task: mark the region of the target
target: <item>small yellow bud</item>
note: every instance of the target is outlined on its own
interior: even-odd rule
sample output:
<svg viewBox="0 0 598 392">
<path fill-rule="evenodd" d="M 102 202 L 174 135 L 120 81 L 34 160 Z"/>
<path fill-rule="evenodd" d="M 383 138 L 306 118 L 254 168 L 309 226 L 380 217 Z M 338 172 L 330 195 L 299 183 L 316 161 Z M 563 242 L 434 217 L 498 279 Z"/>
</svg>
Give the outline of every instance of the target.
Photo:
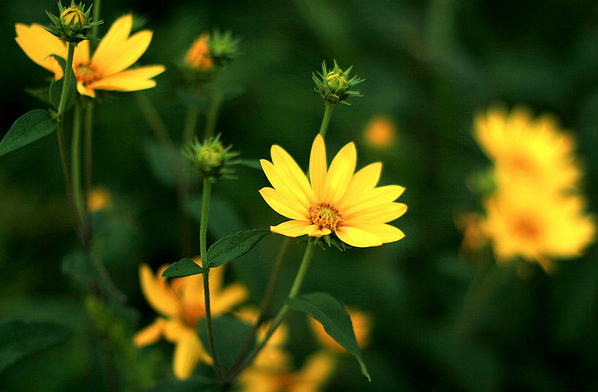
<svg viewBox="0 0 598 392">
<path fill-rule="evenodd" d="M 212 69 L 214 65 L 212 60 L 210 56 L 210 49 L 208 43 L 210 37 L 208 33 L 203 34 L 195 40 L 187 52 L 185 58 L 185 63 L 189 68 L 193 68 L 202 71 L 208 71 Z"/>
<path fill-rule="evenodd" d="M 326 84 L 332 91 L 339 92 L 343 92 L 349 87 L 348 81 L 343 71 L 341 70 L 336 72 L 332 71 L 326 75 Z"/>
<path fill-rule="evenodd" d="M 196 151 L 196 156 L 198 164 L 202 167 L 211 169 L 220 166 L 223 159 L 224 148 L 221 143 L 215 143 L 202 146 L 201 148 Z"/>
<path fill-rule="evenodd" d="M 87 22 L 87 18 L 84 12 L 76 5 L 72 5 L 72 6 L 66 9 L 61 13 L 60 18 L 61 23 L 69 28 L 76 33 L 80 32 Z"/>
</svg>

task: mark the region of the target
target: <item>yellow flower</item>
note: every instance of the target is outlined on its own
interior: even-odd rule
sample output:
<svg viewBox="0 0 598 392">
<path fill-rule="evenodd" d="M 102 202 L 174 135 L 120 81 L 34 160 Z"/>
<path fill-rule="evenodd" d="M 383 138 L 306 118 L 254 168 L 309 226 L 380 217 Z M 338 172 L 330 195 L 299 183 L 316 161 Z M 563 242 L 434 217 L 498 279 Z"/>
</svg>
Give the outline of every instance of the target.
<svg viewBox="0 0 598 392">
<path fill-rule="evenodd" d="M 402 231 L 385 223 L 396 219 L 404 214 L 407 208 L 405 204 L 393 202 L 405 191 L 403 187 L 395 185 L 376 187 L 381 173 L 382 164 L 378 162 L 367 166 L 355 173 L 356 159 L 356 149 L 354 143 L 350 143 L 342 148 L 327 169 L 326 151 L 323 138 L 319 134 L 313 142 L 310 159 L 309 180 L 289 154 L 276 144 L 271 149 L 272 162 L 261 160 L 262 167 L 273 188 L 267 187 L 261 189 L 260 193 L 266 202 L 278 213 L 293 220 L 270 227 L 273 232 L 292 237 L 307 235 L 313 237 L 320 237 L 334 233 L 339 239 L 350 246 L 359 247 L 377 246 L 399 240 L 405 236 Z"/>
<path fill-rule="evenodd" d="M 594 241 L 596 228 L 594 218 L 583 213 L 584 201 L 580 195 L 563 195 L 556 193 L 548 193 L 532 184 L 514 181 L 508 186 L 503 186 L 485 202 L 486 216 L 480 224 L 483 232 L 488 237 L 499 262 L 506 262 L 518 256 L 538 263 L 548 272 L 552 272 L 554 259 L 574 258 L 581 255 L 584 249 Z"/>
<path fill-rule="evenodd" d="M 139 346 L 144 346 L 157 341 L 163 336 L 167 340 L 175 344 L 173 369 L 176 377 L 182 379 L 189 377 L 200 360 L 211 363 L 211 358 L 204 348 L 197 335 L 198 322 L 205 317 L 203 277 L 199 275 L 173 279 L 169 283 L 166 278 L 160 278 L 167 265 L 160 268 L 155 277 L 148 265 L 142 264 L 139 271 L 142 291 L 146 299 L 156 312 L 160 314 L 153 323 L 136 334 L 133 341 Z M 215 316 L 229 310 L 243 301 L 247 295 L 246 290 L 239 284 L 232 284 L 225 288 L 222 287 L 224 268 L 220 267 L 210 270 L 210 285 L 211 313 Z"/>
<path fill-rule="evenodd" d="M 284 366 L 279 366 L 275 368 L 263 368 L 251 367 L 245 370 L 239 377 L 238 382 L 240 387 L 239 391 L 248 392 L 260 391 L 261 392 L 316 392 L 321 390 L 335 368 L 335 359 L 330 353 L 324 352 L 319 352 L 307 358 L 302 369 L 298 371 L 293 371 L 290 367 Z"/>
<path fill-rule="evenodd" d="M 110 207 L 112 203 L 112 197 L 110 193 L 107 188 L 103 187 L 94 187 L 91 191 L 87 199 L 87 203 L 89 211 L 93 213 L 94 212 L 100 211 Z"/>
<path fill-rule="evenodd" d="M 364 132 L 364 138 L 366 143 L 373 148 L 382 149 L 390 147 L 394 142 L 396 135 L 396 127 L 392 120 L 386 117 L 378 116 L 372 119 L 367 125 Z"/>
<path fill-rule="evenodd" d="M 208 41 L 210 37 L 208 33 L 204 33 L 199 37 L 195 40 L 187 52 L 185 58 L 185 63 L 188 67 L 200 70 L 201 71 L 208 71 L 212 69 L 214 65 L 212 60 L 210 56 L 210 49 L 208 45 Z"/>
<path fill-rule="evenodd" d="M 98 46 L 90 60 L 89 40 L 80 42 L 75 49 L 73 63 L 73 70 L 77 80 L 77 89 L 80 94 L 95 97 L 95 90 L 126 91 L 133 91 L 146 89 L 154 87 L 156 83 L 152 78 L 163 72 L 166 68 L 161 65 L 156 65 L 127 69 L 135 63 L 143 54 L 149 46 L 153 33 L 148 30 L 141 31 L 129 37 L 133 21 L 132 15 L 126 15 L 116 20 Z M 63 72 L 58 62 L 50 55 L 56 55 L 65 59 L 67 55 L 67 48 L 65 44 L 39 24 L 26 25 L 22 24 L 16 24 L 16 41 L 23 50 L 34 62 L 52 72 L 57 80 L 62 77 Z"/>
<path fill-rule="evenodd" d="M 486 154 L 495 163 L 495 176 L 499 185 L 521 177 L 548 190 L 575 188 L 581 175 L 574 153 L 575 144 L 573 138 L 560 130 L 554 118 L 548 115 L 544 115 L 534 119 L 528 110 L 521 108 L 514 108 L 509 115 L 503 108 L 493 108 L 488 110 L 486 114 L 481 114 L 476 117 L 474 136 Z"/>
<path fill-rule="evenodd" d="M 347 310 L 352 322 L 354 333 L 359 347 L 362 349 L 369 344 L 369 336 L 373 323 L 371 315 L 349 307 Z M 335 352 L 344 353 L 348 353 L 345 349 L 326 333 L 321 323 L 311 317 L 308 317 L 309 323 L 319 342 L 325 347 Z"/>
</svg>

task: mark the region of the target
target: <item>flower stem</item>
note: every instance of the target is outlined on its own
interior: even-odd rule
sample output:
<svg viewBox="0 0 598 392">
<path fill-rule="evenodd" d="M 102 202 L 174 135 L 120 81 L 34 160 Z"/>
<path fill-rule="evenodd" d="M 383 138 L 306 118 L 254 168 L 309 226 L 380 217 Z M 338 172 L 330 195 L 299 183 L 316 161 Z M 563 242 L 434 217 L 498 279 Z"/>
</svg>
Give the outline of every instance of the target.
<svg viewBox="0 0 598 392">
<path fill-rule="evenodd" d="M 263 339 L 257 347 L 249 355 L 242 364 L 232 369 L 224 383 L 225 386 L 231 384 L 234 380 L 246 367 L 250 365 L 255 358 L 265 346 L 270 338 L 283 321 L 290 307 L 285 303 L 279 311 L 272 322 Z M 288 296 L 288 299 L 295 298 L 298 294 L 309 267 L 315 246 L 315 242 L 308 242 L 306 247 L 305 252 L 298 271 Z"/>
<path fill-rule="evenodd" d="M 213 83 L 213 88 L 209 111 L 207 115 L 205 128 L 204 135 L 204 140 L 209 140 L 213 136 L 215 131 L 217 118 L 219 109 L 223 99 L 221 84 L 221 69 L 217 68 L 215 72 Z"/>
<path fill-rule="evenodd" d="M 222 380 L 222 376 L 215 345 L 212 322 L 210 302 L 209 275 L 209 267 L 206 262 L 207 260 L 207 228 L 212 182 L 207 177 L 203 182 L 203 196 L 200 229 L 200 254 L 202 262 L 202 266 L 207 270 L 203 274 L 204 293 L 206 317 L 207 333 L 209 343 L 209 347 L 212 355 L 214 372 L 219 382 Z"/>
<path fill-rule="evenodd" d="M 324 138 L 326 134 L 332 111 L 334 104 L 330 103 L 331 102 L 326 102 L 325 105 L 325 110 L 320 129 L 319 134 Z"/>
<path fill-rule="evenodd" d="M 71 180 L 75 205 L 82 238 L 82 246 L 85 251 L 89 248 L 89 231 L 87 215 L 87 209 L 85 199 L 85 194 L 81 182 L 81 136 L 82 132 L 81 125 L 82 110 L 81 105 L 77 99 L 75 106 L 73 121 L 73 127 L 71 151 L 71 163 L 72 167 L 71 174 Z"/>
</svg>

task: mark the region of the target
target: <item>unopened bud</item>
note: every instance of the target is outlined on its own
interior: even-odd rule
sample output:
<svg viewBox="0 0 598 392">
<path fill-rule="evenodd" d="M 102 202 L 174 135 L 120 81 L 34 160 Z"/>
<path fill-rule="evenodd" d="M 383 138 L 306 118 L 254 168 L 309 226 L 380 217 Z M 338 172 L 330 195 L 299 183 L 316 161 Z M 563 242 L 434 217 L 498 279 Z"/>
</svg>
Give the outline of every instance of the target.
<svg viewBox="0 0 598 392">
<path fill-rule="evenodd" d="M 61 13 L 60 18 L 61 23 L 66 26 L 72 31 L 79 34 L 87 22 L 87 18 L 84 12 L 76 5 L 72 5 L 72 6 L 66 9 Z"/>
</svg>

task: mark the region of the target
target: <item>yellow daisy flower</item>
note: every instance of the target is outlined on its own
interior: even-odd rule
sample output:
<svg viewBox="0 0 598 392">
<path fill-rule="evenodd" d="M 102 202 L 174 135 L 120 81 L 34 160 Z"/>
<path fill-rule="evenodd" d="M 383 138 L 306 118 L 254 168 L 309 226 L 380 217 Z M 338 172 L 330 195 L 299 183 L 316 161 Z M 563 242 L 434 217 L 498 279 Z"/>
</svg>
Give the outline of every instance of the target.
<svg viewBox="0 0 598 392">
<path fill-rule="evenodd" d="M 116 20 L 98 46 L 90 60 L 90 54 L 89 41 L 83 41 L 78 44 L 74 52 L 73 69 L 77 82 L 77 89 L 80 94 L 95 97 L 95 90 L 126 91 L 133 91 L 146 89 L 154 87 L 157 83 L 151 79 L 166 70 L 163 65 L 153 65 L 129 69 L 143 54 L 149 46 L 153 33 L 148 30 L 141 31 L 129 37 L 133 21 L 133 16 L 129 14 Z M 34 62 L 52 72 L 57 80 L 62 77 L 63 72 L 58 62 L 50 55 L 55 55 L 67 59 L 67 47 L 65 43 L 49 32 L 42 26 L 38 24 L 27 25 L 23 24 L 16 24 L 17 43 Z"/>
<path fill-rule="evenodd" d="M 355 247 L 369 247 L 399 240 L 405 236 L 402 231 L 386 223 L 394 220 L 403 215 L 408 208 L 405 204 L 393 202 L 405 191 L 403 187 L 396 185 L 376 187 L 381 174 L 382 164 L 378 162 L 367 166 L 355 173 L 356 159 L 356 149 L 354 143 L 349 143 L 342 148 L 327 168 L 326 152 L 323 138 L 319 134 L 313 142 L 310 159 L 309 171 L 310 181 L 290 155 L 283 149 L 275 144 L 271 149 L 272 162 L 261 160 L 262 167 L 272 187 L 264 187 L 259 192 L 272 209 L 291 220 L 270 228 L 273 232 L 292 237 L 307 235 L 311 237 L 320 237 L 334 233 L 342 242 Z"/>
<path fill-rule="evenodd" d="M 485 202 L 486 216 L 480 223 L 482 231 L 491 243 L 499 264 L 504 263 L 518 256 L 540 264 L 547 272 L 552 272 L 554 259 L 559 259 L 579 257 L 582 253 L 594 240 L 596 228 L 594 218 L 583 213 L 584 201 L 580 195 L 563 195 L 538 191 L 534 184 L 513 181 L 509 186 L 503 186 Z"/>
<path fill-rule="evenodd" d="M 161 267 L 155 277 L 148 265 L 142 264 L 139 271 L 142 292 L 148 302 L 160 316 L 150 325 L 136 334 L 134 338 L 135 345 L 144 346 L 155 342 L 163 336 L 167 340 L 175 344 L 173 369 L 176 377 L 182 379 L 189 377 L 200 360 L 211 363 L 211 358 L 204 348 L 197 335 L 198 324 L 205 316 L 203 277 L 199 275 L 173 279 L 169 282 L 166 278 L 161 278 L 162 273 L 168 266 Z M 224 267 L 210 269 L 210 302 L 212 315 L 216 316 L 229 310 L 243 301 L 247 296 L 246 290 L 239 284 L 232 284 L 223 289 Z"/>
<path fill-rule="evenodd" d="M 475 120 L 475 127 L 474 136 L 486 154 L 495 163 L 495 176 L 499 185 L 521 177 L 542 187 L 549 190 L 575 188 L 581 175 L 581 171 L 575 159 L 574 151 L 575 145 L 573 138 L 559 129 L 558 125 L 555 119 L 547 114 L 534 119 L 529 111 L 521 107 L 513 109 L 509 114 L 503 108 L 490 108 L 487 113 L 478 115 Z"/>
</svg>

